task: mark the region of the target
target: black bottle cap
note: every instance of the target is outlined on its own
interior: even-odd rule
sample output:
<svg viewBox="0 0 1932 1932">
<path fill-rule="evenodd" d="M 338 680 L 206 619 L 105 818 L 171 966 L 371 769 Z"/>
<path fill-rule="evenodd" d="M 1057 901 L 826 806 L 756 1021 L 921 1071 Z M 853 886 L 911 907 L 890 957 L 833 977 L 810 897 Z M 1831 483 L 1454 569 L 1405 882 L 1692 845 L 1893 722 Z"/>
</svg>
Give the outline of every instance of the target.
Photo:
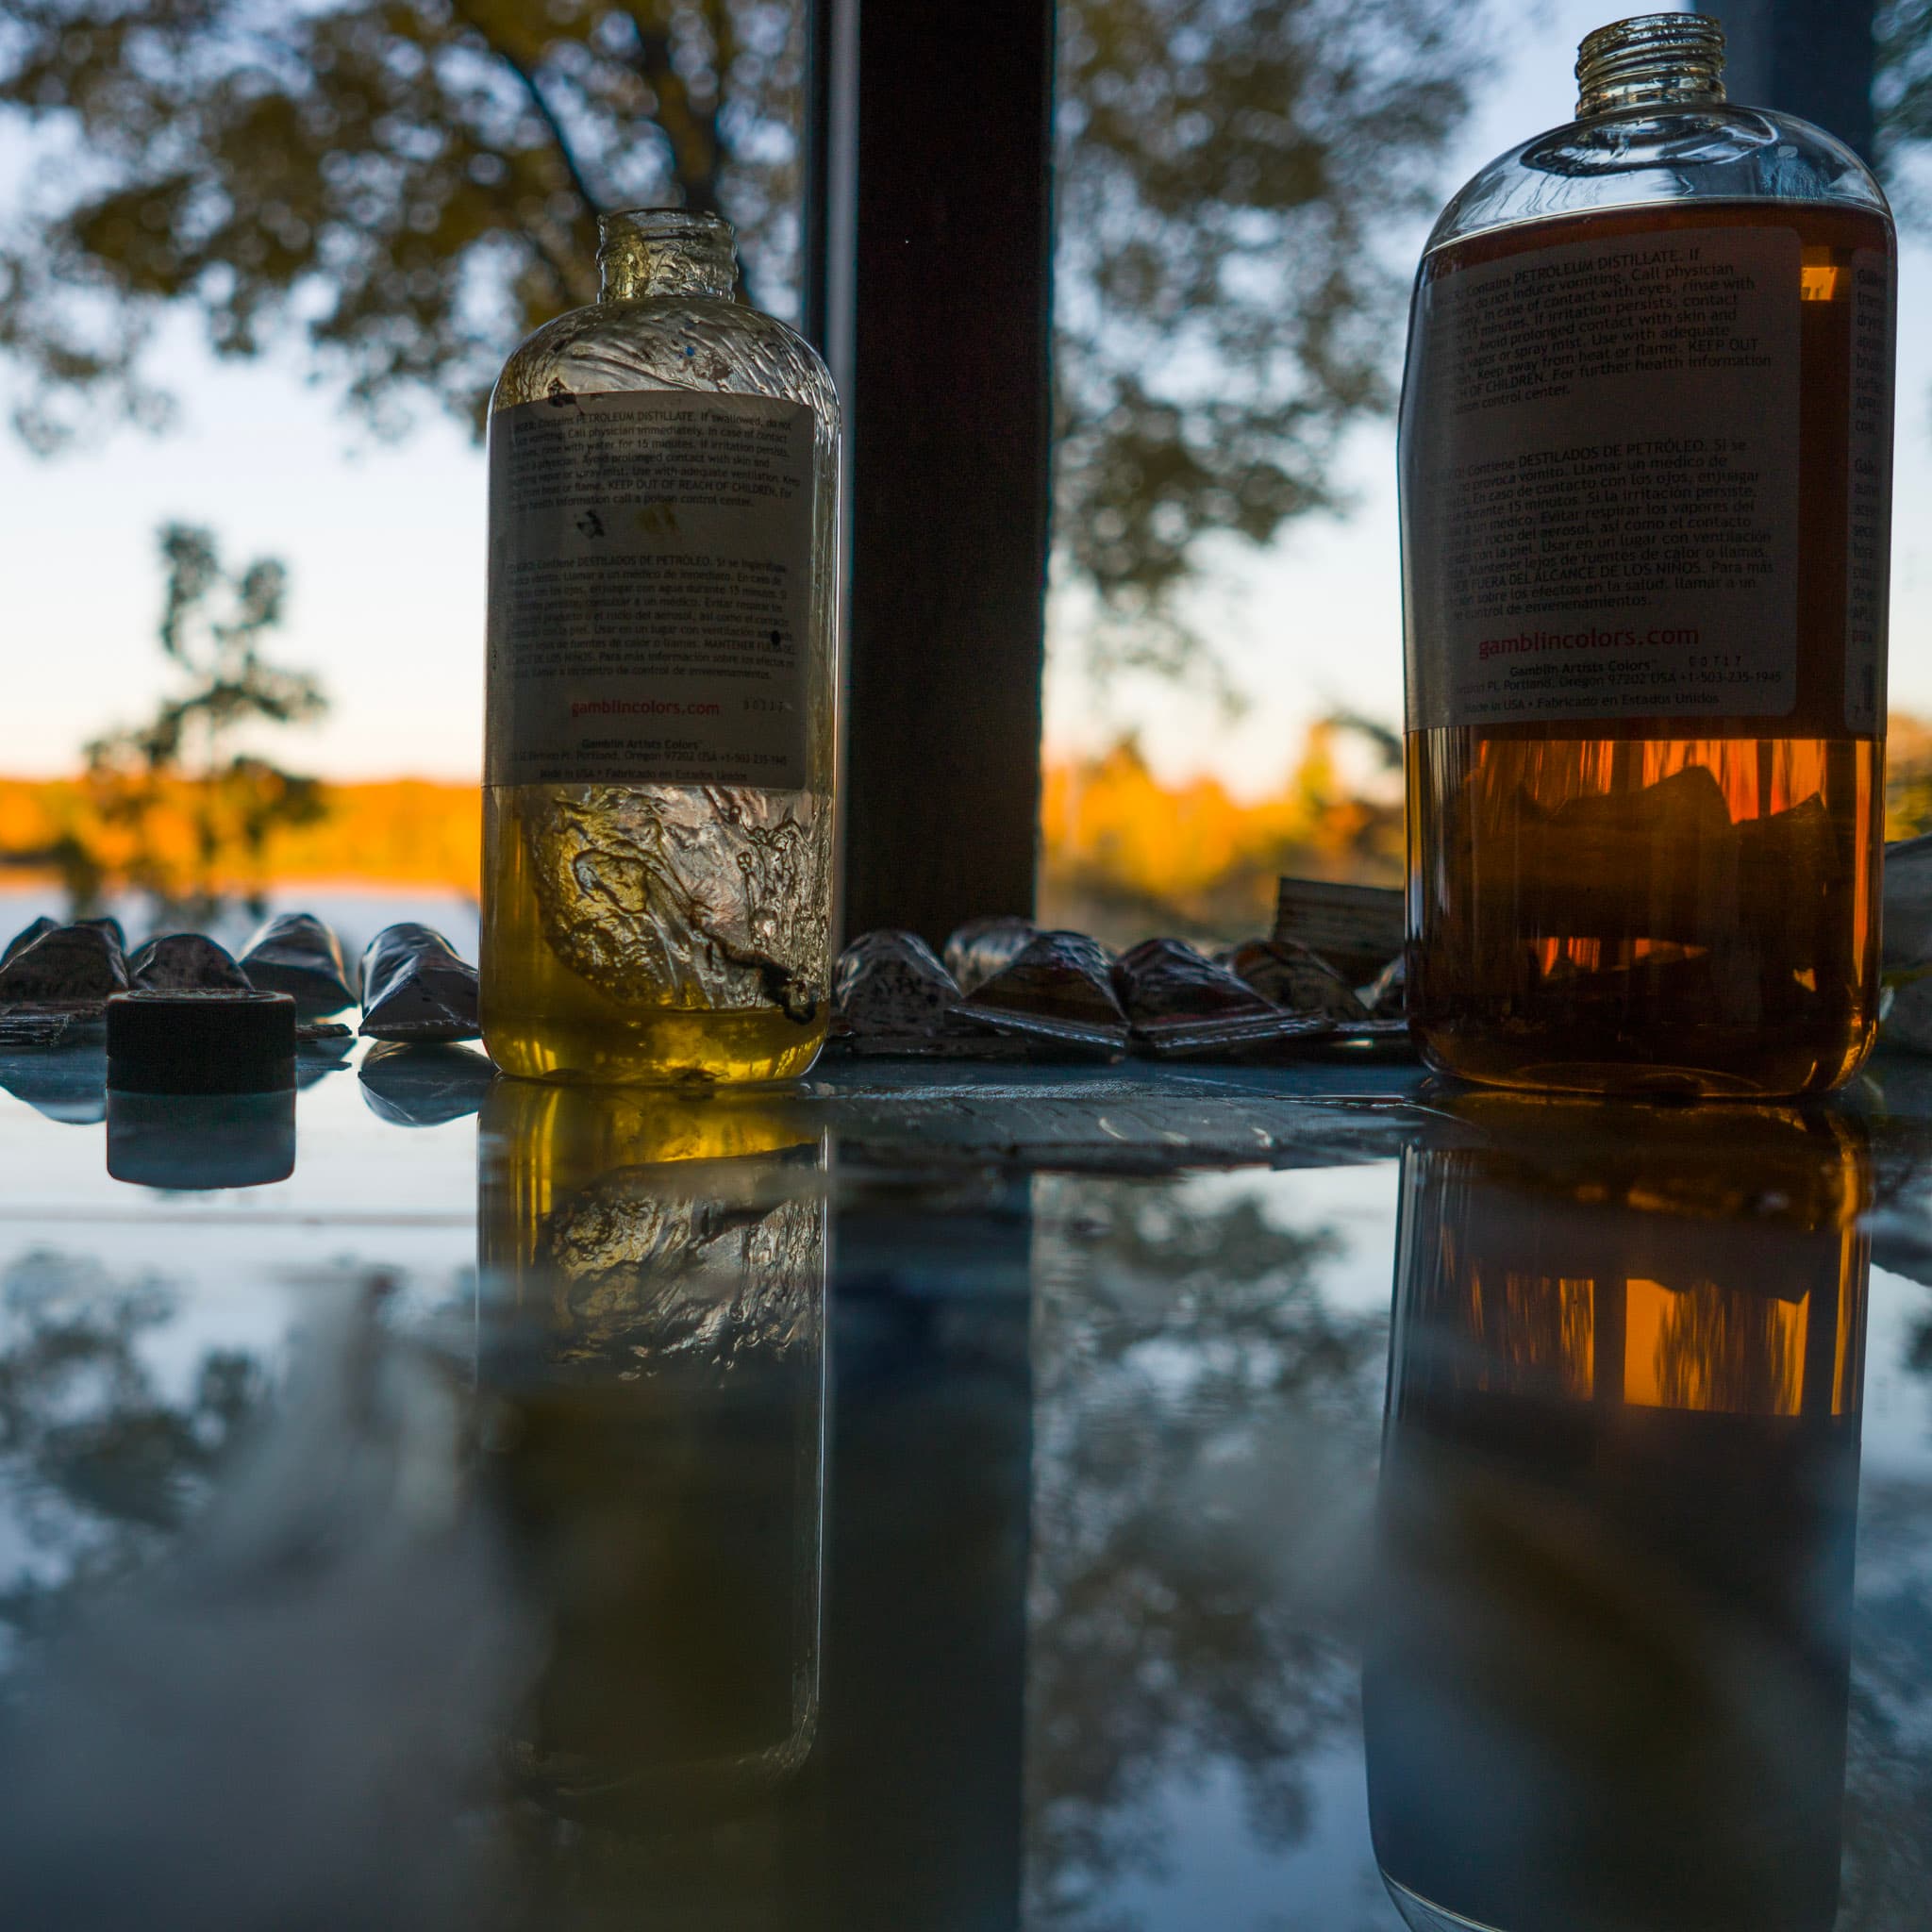
<svg viewBox="0 0 1932 1932">
<path fill-rule="evenodd" d="M 295 1068 L 295 1001 L 287 993 L 223 990 L 140 991 L 114 996 L 107 1003 L 108 1088 L 129 1092 L 168 1093 L 247 1093 L 293 1087 Z"/>
</svg>

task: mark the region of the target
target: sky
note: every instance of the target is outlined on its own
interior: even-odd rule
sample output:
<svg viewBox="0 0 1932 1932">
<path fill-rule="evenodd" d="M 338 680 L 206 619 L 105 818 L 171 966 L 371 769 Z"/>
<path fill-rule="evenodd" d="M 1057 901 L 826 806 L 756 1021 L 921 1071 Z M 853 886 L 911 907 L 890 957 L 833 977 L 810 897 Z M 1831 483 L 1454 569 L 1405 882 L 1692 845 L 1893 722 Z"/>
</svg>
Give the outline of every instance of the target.
<svg viewBox="0 0 1932 1932">
<path fill-rule="evenodd" d="M 232 563 L 272 553 L 291 567 L 291 608 L 277 649 L 287 661 L 318 670 L 335 701 L 325 724 L 281 740 L 284 761 L 334 777 L 476 776 L 481 747 L 484 503 L 483 459 L 462 427 L 425 409 L 404 441 L 378 442 L 291 353 L 251 362 L 214 361 L 187 318 L 165 332 L 156 369 L 183 402 L 179 426 L 158 438 L 125 429 L 76 453 L 39 459 L 0 430 L 0 565 L 7 586 L 7 701 L 0 708 L 0 774 L 70 773 L 87 739 L 149 712 L 166 679 L 154 636 L 161 588 L 155 532 L 170 518 L 211 525 Z M 1265 551 L 1230 543 L 1214 550 L 1198 610 L 1250 703 L 1232 724 L 1209 699 L 1166 682 L 1128 678 L 1097 694 L 1085 676 L 1067 609 L 1057 610 L 1045 691 L 1048 754 L 1096 751 L 1129 729 L 1165 779 L 1210 774 L 1250 798 L 1277 790 L 1294 764 L 1308 722 L 1336 706 L 1399 722 L 1402 675 L 1392 424 L 1377 421 L 1351 433 L 1339 464 L 1353 513 L 1298 519 Z M 1901 330 L 1891 640 L 1893 707 L 1932 715 L 1932 331 Z M 1512 26 L 1506 52 L 1442 174 L 1444 193 L 1495 153 L 1570 116 L 1575 41 L 1608 15 L 1604 0 L 1546 0 Z M 1904 248 L 1900 308 L 1907 316 L 1932 311 L 1932 237 Z M 1421 247 L 1421 230 L 1391 241 L 1398 254 Z"/>
</svg>

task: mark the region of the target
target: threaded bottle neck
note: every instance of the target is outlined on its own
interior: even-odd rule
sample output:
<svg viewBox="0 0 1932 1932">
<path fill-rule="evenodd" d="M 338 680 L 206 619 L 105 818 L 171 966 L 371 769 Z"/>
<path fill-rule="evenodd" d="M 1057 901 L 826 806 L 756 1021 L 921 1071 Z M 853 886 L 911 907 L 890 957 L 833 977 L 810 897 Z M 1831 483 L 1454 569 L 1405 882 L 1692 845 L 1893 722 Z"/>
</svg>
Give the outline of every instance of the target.
<svg viewBox="0 0 1932 1932">
<path fill-rule="evenodd" d="M 1722 78 L 1725 41 L 1720 21 L 1696 13 L 1652 13 L 1618 21 L 1591 33 L 1581 42 L 1575 70 L 1580 92 L 1575 114 L 1580 118 L 1633 108 L 1723 103 L 1726 97 Z"/>
<path fill-rule="evenodd" d="M 670 294 L 732 295 L 738 280 L 732 225 L 718 216 L 676 208 L 642 208 L 608 213 L 599 217 L 600 297 L 605 300 L 625 300 Z"/>
</svg>

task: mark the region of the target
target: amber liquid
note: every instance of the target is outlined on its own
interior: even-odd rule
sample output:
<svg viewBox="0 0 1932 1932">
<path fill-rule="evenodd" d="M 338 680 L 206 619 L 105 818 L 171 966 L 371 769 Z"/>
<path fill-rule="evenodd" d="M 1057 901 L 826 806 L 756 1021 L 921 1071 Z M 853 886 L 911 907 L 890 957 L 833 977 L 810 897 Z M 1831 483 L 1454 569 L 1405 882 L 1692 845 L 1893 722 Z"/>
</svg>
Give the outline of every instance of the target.
<svg viewBox="0 0 1932 1932">
<path fill-rule="evenodd" d="M 1474 238 L 1453 250 L 1466 263 L 1566 242 L 1696 226 L 1783 225 L 1798 232 L 1807 276 L 1801 303 L 1797 591 L 1797 706 L 1771 738 L 1760 719 L 1667 718 L 1448 727 L 1410 733 L 1407 749 L 1411 1017 L 1423 1055 L 1440 1071 L 1497 1086 L 1668 1095 L 1792 1095 L 1830 1089 L 1851 1076 L 1876 1032 L 1884 738 L 1846 730 L 1847 421 L 1851 392 L 1851 277 L 1814 272 L 1891 245 L 1886 223 L 1870 212 L 1749 203 L 1702 204 L 1565 218 Z"/>
</svg>

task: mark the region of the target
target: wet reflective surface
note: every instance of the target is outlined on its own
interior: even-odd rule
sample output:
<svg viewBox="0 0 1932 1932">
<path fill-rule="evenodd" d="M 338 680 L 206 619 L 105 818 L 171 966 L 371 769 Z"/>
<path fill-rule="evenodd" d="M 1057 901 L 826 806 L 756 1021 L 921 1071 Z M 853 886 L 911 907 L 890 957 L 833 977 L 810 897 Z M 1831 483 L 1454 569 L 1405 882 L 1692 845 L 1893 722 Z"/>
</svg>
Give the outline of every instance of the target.
<svg viewBox="0 0 1932 1932">
<path fill-rule="evenodd" d="M 1337 1067 L 1243 1075 L 835 1070 L 782 1099 L 706 1105 L 497 1084 L 465 1049 L 308 1059 L 293 1124 L 126 1108 L 85 1048 L 0 1060 L 0 1864 L 9 1926 L 1190 1928 L 1507 1927 L 1527 1932 L 1923 1927 L 1932 1872 L 1932 1063 L 1885 1059 L 1833 1109 L 1616 1108 L 1457 1094 L 1398 1069 Z"/>
</svg>

